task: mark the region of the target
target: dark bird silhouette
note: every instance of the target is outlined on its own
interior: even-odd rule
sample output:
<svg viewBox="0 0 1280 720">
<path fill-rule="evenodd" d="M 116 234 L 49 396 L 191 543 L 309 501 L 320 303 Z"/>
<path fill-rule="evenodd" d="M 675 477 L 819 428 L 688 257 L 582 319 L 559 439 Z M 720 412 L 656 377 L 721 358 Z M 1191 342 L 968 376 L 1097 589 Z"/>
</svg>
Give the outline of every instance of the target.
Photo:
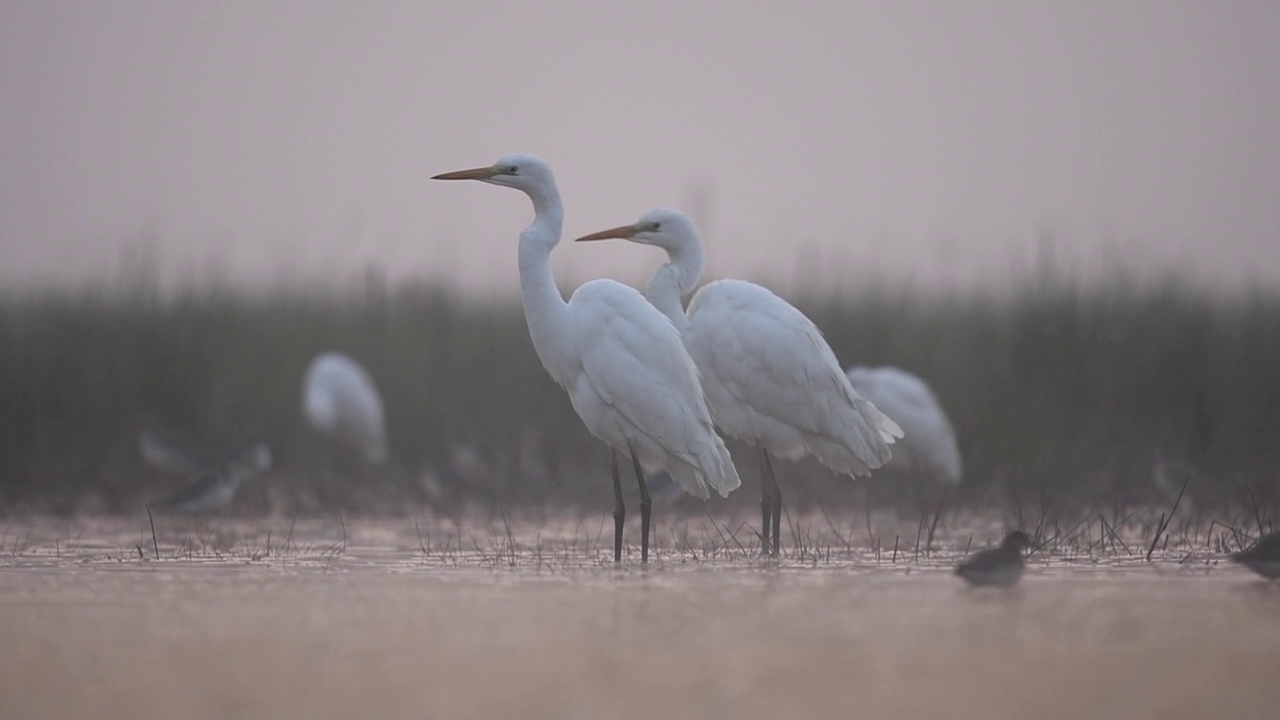
<svg viewBox="0 0 1280 720">
<path fill-rule="evenodd" d="M 1243 565 L 1258 574 L 1268 579 L 1275 579 L 1280 578 L 1280 532 L 1272 532 L 1262 537 L 1250 548 L 1234 553 L 1229 557 L 1233 561 Z"/>
<path fill-rule="evenodd" d="M 972 585 L 1009 587 L 1019 582 L 1024 569 L 1023 551 L 1031 545 L 1031 539 L 1026 533 L 1016 530 L 1008 533 L 1000 546 L 979 551 L 957 566 L 955 573 Z"/>
</svg>

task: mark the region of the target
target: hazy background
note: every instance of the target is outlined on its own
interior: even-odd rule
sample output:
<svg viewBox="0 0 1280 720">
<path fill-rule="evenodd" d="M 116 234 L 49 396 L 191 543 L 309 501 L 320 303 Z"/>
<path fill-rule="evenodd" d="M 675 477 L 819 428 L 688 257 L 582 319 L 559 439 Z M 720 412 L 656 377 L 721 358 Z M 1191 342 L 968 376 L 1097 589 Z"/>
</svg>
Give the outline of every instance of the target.
<svg viewBox="0 0 1280 720">
<path fill-rule="evenodd" d="M 503 294 L 515 286 L 514 238 L 530 214 L 525 200 L 509 190 L 428 183 L 432 173 L 484 164 L 514 150 L 540 153 L 555 165 L 568 207 L 567 234 L 625 223 L 653 205 L 677 205 L 695 213 L 709 235 L 711 274 L 745 276 L 787 287 L 802 273 L 845 287 L 875 274 L 914 279 L 917 289 L 972 286 L 1028 268 L 1045 239 L 1083 275 L 1120 261 L 1145 269 L 1178 268 L 1220 288 L 1280 279 L 1280 145 L 1274 138 L 1280 123 L 1280 5 L 1273 2 L 611 2 L 32 2 L 1 0 L 0 28 L 0 281 L 9 287 L 106 277 L 128 256 L 155 263 L 169 281 L 216 275 L 248 281 L 327 278 L 376 266 L 395 279 L 430 279 Z M 651 252 L 620 243 L 561 249 L 555 263 L 566 281 L 606 275 L 639 284 L 659 259 Z"/>
<path fill-rule="evenodd" d="M 556 165 L 571 236 L 628 222 L 658 204 L 685 207 L 705 229 L 711 274 L 767 282 L 815 319 L 843 364 L 898 365 L 927 379 L 955 423 L 966 470 L 959 502 L 1016 508 L 1059 501 L 1085 506 L 1151 502 L 1154 450 L 1204 469 L 1212 481 L 1195 506 L 1248 508 L 1254 518 L 1280 506 L 1280 143 L 1280 4 L 1272 2 L 485 3 L 467 2 L 0 2 L 0 509 L 132 513 L 176 483 L 141 464 L 138 431 L 149 424 L 183 431 L 221 453 L 263 436 L 277 458 L 269 481 L 244 488 L 243 507 L 289 514 L 341 507 L 376 512 L 482 503 L 604 507 L 608 452 L 587 431 L 534 355 L 516 295 L 515 237 L 531 218 L 527 200 L 509 189 L 429 181 L 429 176 L 531 150 Z M 298 394 L 308 360 L 336 349 L 365 364 L 385 398 L 392 462 L 376 470 L 345 466 L 302 421 Z M 561 248 L 553 258 L 564 290 L 599 275 L 641 285 L 661 260 L 657 251 L 620 242 Z M 856 503 L 848 483 L 809 463 L 787 467 L 787 506 Z M 731 502 L 750 508 L 757 488 L 751 452 L 735 446 L 745 485 Z M 869 487 L 895 491 L 879 472 Z"/>
</svg>

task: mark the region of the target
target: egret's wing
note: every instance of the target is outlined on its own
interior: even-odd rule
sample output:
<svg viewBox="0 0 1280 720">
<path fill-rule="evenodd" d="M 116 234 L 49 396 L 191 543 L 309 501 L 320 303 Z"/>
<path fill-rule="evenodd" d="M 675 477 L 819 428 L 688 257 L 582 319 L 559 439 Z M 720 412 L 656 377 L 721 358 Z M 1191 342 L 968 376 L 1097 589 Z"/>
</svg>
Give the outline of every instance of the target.
<svg viewBox="0 0 1280 720">
<path fill-rule="evenodd" d="M 594 283 L 584 285 L 572 299 L 583 378 L 597 394 L 636 430 L 676 457 L 707 473 L 707 480 L 717 487 L 725 469 L 716 467 L 722 464 L 723 444 L 715 432 L 702 392 L 698 373 L 674 325 L 633 289 L 614 283 L 601 286 Z"/>
<path fill-rule="evenodd" d="M 903 435 L 900 427 L 855 392 L 817 327 L 801 312 L 762 287 L 741 281 L 721 280 L 706 287 L 696 295 L 689 308 L 690 324 L 686 339 L 707 374 L 715 372 L 717 381 L 741 402 L 767 416 L 807 434 L 845 444 L 870 467 L 879 467 L 890 455 L 886 444 Z"/>
</svg>

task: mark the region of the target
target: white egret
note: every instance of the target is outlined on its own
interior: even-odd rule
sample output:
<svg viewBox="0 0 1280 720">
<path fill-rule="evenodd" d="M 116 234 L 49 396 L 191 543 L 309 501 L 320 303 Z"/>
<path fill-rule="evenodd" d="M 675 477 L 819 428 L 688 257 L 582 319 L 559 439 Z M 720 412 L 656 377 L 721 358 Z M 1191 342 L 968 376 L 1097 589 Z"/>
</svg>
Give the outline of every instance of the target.
<svg viewBox="0 0 1280 720">
<path fill-rule="evenodd" d="M 364 367 L 348 356 L 335 352 L 326 352 L 315 357 L 308 366 L 303 381 L 302 408 L 305 418 L 316 432 L 353 449 L 367 464 L 379 464 L 387 460 L 388 451 L 382 399 L 371 377 Z"/>
<path fill-rule="evenodd" d="M 573 406 L 591 433 L 609 446 L 615 498 L 615 562 L 620 562 L 625 511 L 616 453 L 625 451 L 632 459 L 641 495 L 642 563 L 647 561 L 651 503 L 643 468 L 667 470 L 686 492 L 707 499 L 710 488 L 725 496 L 741 484 L 728 451 L 714 429 L 695 367 L 674 325 L 632 288 L 611 280 L 593 280 L 579 287 L 566 304 L 555 283 L 549 256 L 562 237 L 563 208 L 550 166 L 532 155 L 512 155 L 490 166 L 435 175 L 439 180 L 477 180 L 522 191 L 531 199 L 536 218 L 520 235 L 518 259 L 524 309 L 533 345 L 546 371 L 569 393 Z"/>
<path fill-rule="evenodd" d="M 643 215 L 638 222 L 580 237 L 579 241 L 620 238 L 665 249 L 670 259 L 653 276 L 646 291 L 647 298 L 680 329 L 685 344 L 700 371 L 706 397 L 717 426 L 727 434 L 760 448 L 762 487 L 763 547 L 777 554 L 780 544 L 781 497 L 770 456 L 791 459 L 812 455 L 835 472 L 861 476 L 884 464 L 891 456 L 889 445 L 903 435 L 901 428 L 853 389 L 820 331 L 803 313 L 762 286 L 739 280 L 720 280 L 706 285 L 693 296 L 686 313 L 681 301 L 697 284 L 703 269 L 702 248 L 694 225 L 682 212 L 659 208 Z"/>
<path fill-rule="evenodd" d="M 875 367 L 856 366 L 848 369 L 847 374 L 855 390 L 896 422 L 904 430 L 905 436 L 893 449 L 893 456 L 884 467 L 911 477 L 923 477 L 949 485 L 959 484 L 962 479 L 962 461 L 953 427 L 933 392 L 924 380 L 904 370 L 892 366 Z"/>
</svg>

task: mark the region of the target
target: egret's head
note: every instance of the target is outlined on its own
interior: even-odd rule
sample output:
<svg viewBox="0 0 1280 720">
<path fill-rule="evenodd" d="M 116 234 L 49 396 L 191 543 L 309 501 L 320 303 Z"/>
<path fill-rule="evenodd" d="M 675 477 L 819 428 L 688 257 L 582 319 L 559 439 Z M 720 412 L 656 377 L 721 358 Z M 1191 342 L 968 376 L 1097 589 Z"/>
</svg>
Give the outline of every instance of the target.
<svg viewBox="0 0 1280 720">
<path fill-rule="evenodd" d="M 511 187 L 528 193 L 550 186 L 554 186 L 554 179 L 550 165 L 538 157 L 527 154 L 516 154 L 503 157 L 490 166 L 443 173 L 431 177 L 438 180 L 477 180 L 496 185 Z"/>
<path fill-rule="evenodd" d="M 679 250 L 697 242 L 697 233 L 692 221 L 680 211 L 667 208 L 659 208 L 646 213 L 635 223 L 598 232 L 578 238 L 577 242 L 619 238 L 643 244 L 658 246 L 670 252 Z"/>
</svg>

